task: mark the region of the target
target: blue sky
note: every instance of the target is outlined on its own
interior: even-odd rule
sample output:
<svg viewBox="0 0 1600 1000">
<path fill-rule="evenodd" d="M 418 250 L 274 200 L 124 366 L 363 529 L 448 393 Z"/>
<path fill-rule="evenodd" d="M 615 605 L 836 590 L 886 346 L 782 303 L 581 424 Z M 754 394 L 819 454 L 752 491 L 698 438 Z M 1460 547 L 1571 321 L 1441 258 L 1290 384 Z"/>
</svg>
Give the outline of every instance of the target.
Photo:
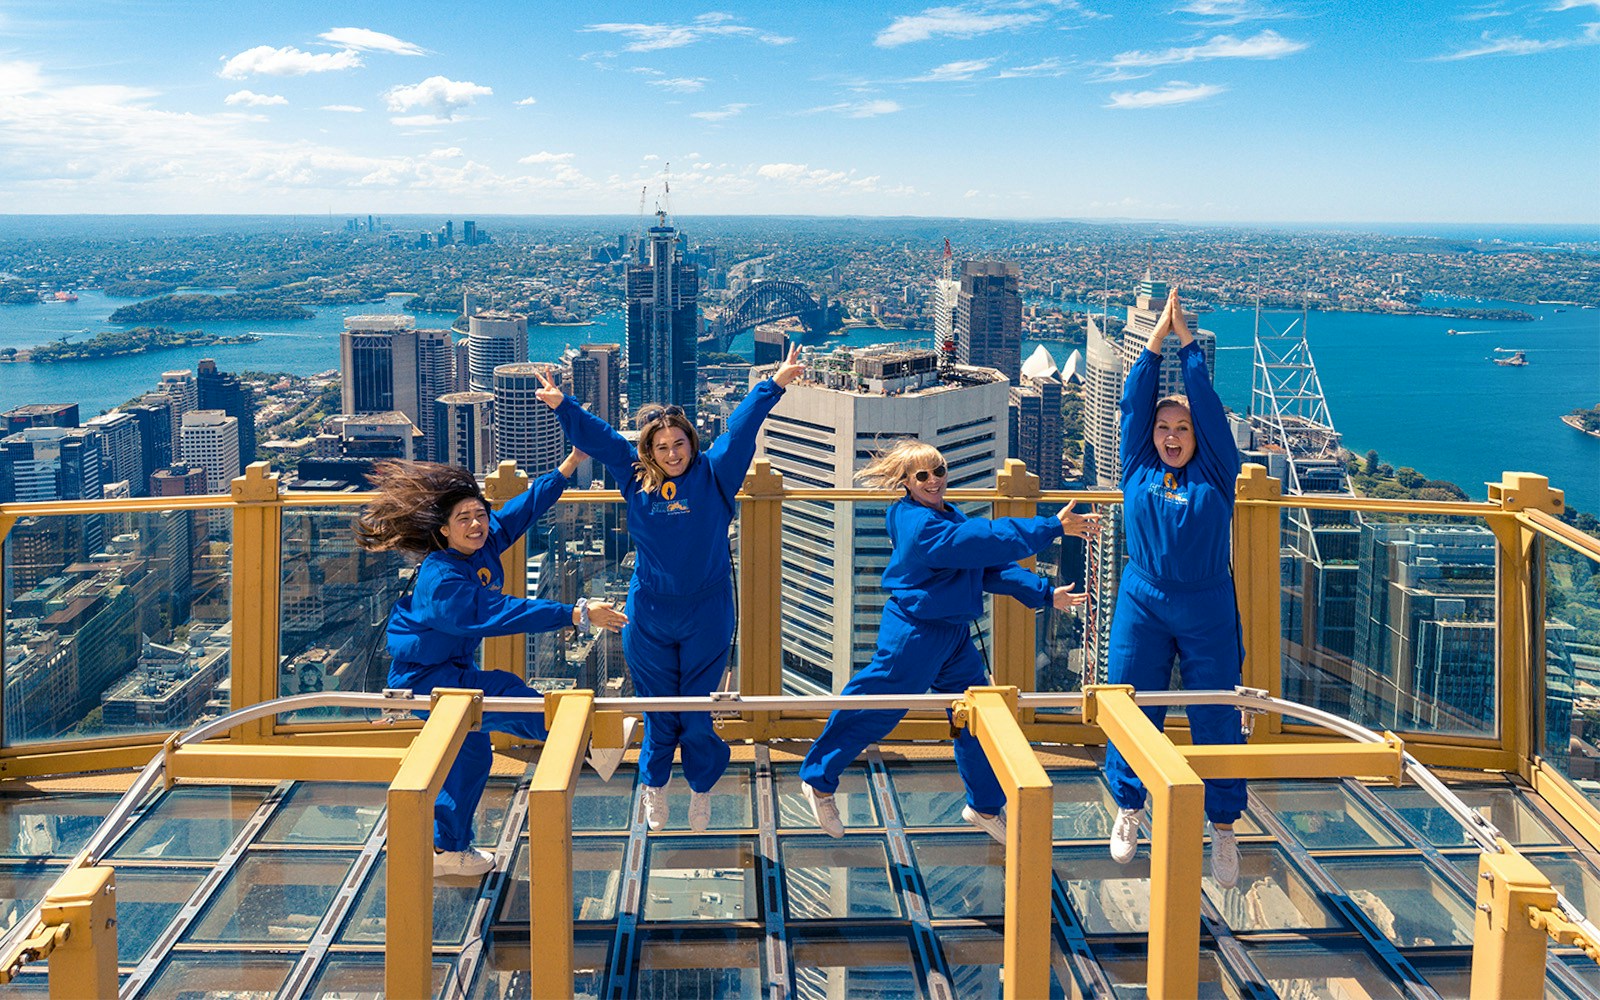
<svg viewBox="0 0 1600 1000">
<path fill-rule="evenodd" d="M 766 213 L 1245 221 L 1600 222 L 1600 0 L 1479 3 L 1191 0 L 1152 4 L 1064 0 L 875 4 L 356 3 L 0 0 L 0 213 L 634 213 L 647 184 L 652 205 L 666 175 L 678 215 Z"/>
</svg>

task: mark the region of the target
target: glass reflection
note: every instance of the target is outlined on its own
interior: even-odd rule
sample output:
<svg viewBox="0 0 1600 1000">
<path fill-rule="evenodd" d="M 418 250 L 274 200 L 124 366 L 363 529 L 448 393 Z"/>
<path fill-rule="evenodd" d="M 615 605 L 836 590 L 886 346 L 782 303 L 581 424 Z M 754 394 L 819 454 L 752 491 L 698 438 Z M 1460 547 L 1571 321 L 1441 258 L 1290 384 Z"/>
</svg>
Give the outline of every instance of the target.
<svg viewBox="0 0 1600 1000">
<path fill-rule="evenodd" d="M 382 996 L 385 988 L 384 961 L 382 954 L 369 954 L 333 953 L 324 962 L 321 969 L 304 996 L 313 1000 L 348 1000 L 353 997 Z M 429 996 L 442 997 L 450 995 L 453 962 L 446 956 L 436 958 L 432 966 Z"/>
<path fill-rule="evenodd" d="M 1305 877 L 1296 869 L 1287 853 L 1274 845 L 1242 844 L 1240 848 L 1240 875 L 1237 885 L 1230 889 L 1220 889 L 1208 873 L 1202 877 L 1203 890 L 1233 931 L 1260 931 L 1344 927 L 1346 923 Z M 1420 863 L 1420 858 L 1412 858 L 1412 863 Z"/>
<path fill-rule="evenodd" d="M 1379 932 L 1400 948 L 1471 943 L 1474 914 L 1469 904 L 1418 856 L 1404 856 L 1391 859 L 1319 858 L 1319 864 L 1360 908 Z"/>
<path fill-rule="evenodd" d="M 1103 779 L 1098 773 L 1079 771 L 1054 771 L 1049 773 L 1053 783 L 1053 838 L 1057 840 L 1088 840 L 1103 841 L 1109 838 L 1111 827 L 1117 808 Z"/>
<path fill-rule="evenodd" d="M 709 830 L 746 830 L 754 826 L 754 770 L 748 765 L 732 764 L 710 792 L 711 815 Z M 690 795 L 686 784 L 674 783 L 667 786 L 669 817 L 665 829 L 671 831 L 685 831 L 689 830 L 687 813 Z"/>
<path fill-rule="evenodd" d="M 505 779 L 489 781 L 474 815 L 473 836 L 474 845 L 492 851 L 499 840 L 509 808 L 515 793 L 516 783 Z"/>
<path fill-rule="evenodd" d="M 123 966 L 136 965 L 188 901 L 206 873 L 198 869 L 143 868 L 124 866 L 115 871 L 118 963 Z"/>
<path fill-rule="evenodd" d="M 650 921 L 689 920 L 760 920 L 755 867 L 755 845 L 752 837 L 703 837 L 649 840 L 644 919 Z"/>
<path fill-rule="evenodd" d="M 112 859 L 141 859 L 188 860 L 214 862 L 222 856 L 264 800 L 269 790 L 259 787 L 178 786 L 172 789 L 149 807 L 111 854 Z"/>
<path fill-rule="evenodd" d="M 1341 1000 L 1398 1000 L 1405 994 L 1362 945 L 1308 941 L 1293 943 L 1244 943 L 1247 952 L 1273 990 L 1283 997 L 1337 997 Z"/>
<path fill-rule="evenodd" d="M 1342 784 L 1322 782 L 1252 782 L 1250 791 L 1282 819 L 1301 843 L 1311 849 L 1385 848 L 1403 846 L 1404 842 L 1391 831 Z"/>
<path fill-rule="evenodd" d="M 1562 843 L 1561 839 L 1511 787 L 1506 785 L 1454 785 L 1451 790 L 1468 805 L 1496 827 L 1513 846 L 1536 846 Z M 1371 790 L 1436 847 L 1458 847 L 1474 844 L 1458 822 L 1424 791 L 1414 786 L 1400 787 L 1373 785 Z"/>
<path fill-rule="evenodd" d="M 610 921 L 616 919 L 622 875 L 621 871 L 626 841 L 619 838 L 574 837 L 572 852 L 573 919 L 581 921 Z M 527 923 L 530 917 L 529 858 L 528 844 L 524 841 L 518 845 L 513 870 L 513 881 L 501 907 L 499 920 L 511 923 Z"/>
<path fill-rule="evenodd" d="M 115 794 L 42 793 L 0 794 L 0 858 L 70 858 L 81 848 L 118 800 Z"/>
<path fill-rule="evenodd" d="M 870 791 L 870 781 L 867 768 L 852 765 L 840 775 L 840 784 L 835 796 L 844 826 L 848 828 L 876 827 L 880 825 L 875 804 Z M 797 766 L 773 767 L 773 775 L 777 801 L 777 820 L 779 828 L 817 828 L 817 824 L 810 808 L 803 796 Z"/>
<path fill-rule="evenodd" d="M 302 781 L 297 783 L 285 802 L 279 807 L 256 842 L 291 844 L 361 844 L 369 837 L 386 805 L 387 787 L 380 784 Z"/>
<path fill-rule="evenodd" d="M 1600 589 L 1596 585 L 1600 564 L 1591 557 L 1557 541 L 1539 537 L 1534 555 L 1544 554 L 1544 570 L 1541 581 L 1545 612 L 1543 656 L 1536 656 L 1536 665 L 1542 671 L 1543 715 L 1543 760 L 1571 780 L 1592 802 L 1597 800 L 1600 775 L 1600 708 L 1578 671 L 1591 667 L 1594 649 L 1600 648 Z"/>
<path fill-rule="evenodd" d="M 1146 997 L 1148 976 L 1146 948 L 1141 944 L 1109 942 L 1095 942 L 1093 949 L 1102 969 L 1110 980 L 1117 1000 L 1141 1000 Z M 1203 945 L 1199 955 L 1197 997 L 1201 1000 L 1238 1000 L 1246 994 L 1223 969 L 1215 950 Z"/>
<path fill-rule="evenodd" d="M 785 897 L 790 919 L 800 920 L 836 917 L 875 918 L 898 917 L 901 913 L 899 897 L 892 887 L 889 874 L 886 842 L 881 837 L 852 837 L 842 840 L 823 837 L 791 837 L 783 838 L 780 846 L 785 884 Z"/>
<path fill-rule="evenodd" d="M 870 935 L 859 930 L 790 934 L 790 958 L 795 980 L 795 996 L 801 1000 L 833 1000 L 840 997 L 863 997 L 875 1000 L 920 1000 L 924 995 L 916 974 L 910 942 L 902 935 Z"/>
<path fill-rule="evenodd" d="M 642 1000 L 677 1000 L 689 997 L 717 1000 L 760 996 L 764 980 L 762 956 L 764 939 L 751 933 L 727 932 L 710 934 L 654 931 L 647 933 L 642 942 L 636 974 L 636 995 Z"/>
<path fill-rule="evenodd" d="M 212 897 L 196 924 L 188 931 L 187 941 L 266 944 L 308 941 L 325 914 L 354 859 L 352 854 L 253 850 L 248 852 Z"/>
<path fill-rule="evenodd" d="M 533 995 L 528 970 L 531 959 L 528 942 L 491 941 L 485 947 L 475 980 L 468 996 L 470 1000 L 499 1000 L 504 997 L 525 1000 Z M 574 965 L 573 992 L 574 1000 L 598 1000 L 604 990 L 608 960 L 613 938 L 609 932 L 600 936 L 579 932 L 574 935 Z"/>
<path fill-rule="evenodd" d="M 970 827 L 960 816 L 966 801 L 965 789 L 953 764 L 937 768 L 890 764 L 890 780 L 901 812 L 903 824 L 908 828 L 946 826 Z"/>
<path fill-rule="evenodd" d="M 386 919 L 387 857 L 384 853 L 373 866 L 338 937 L 342 944 L 381 944 L 385 941 Z M 438 880 L 433 885 L 433 944 L 438 945 L 458 945 L 465 939 L 472 910 L 477 899 L 479 886 L 455 884 L 461 880 Z"/>
<path fill-rule="evenodd" d="M 951 976 L 951 982 L 955 995 L 963 1000 L 999 1000 L 1003 995 L 1001 972 L 1004 959 L 1004 936 L 1002 932 L 985 928 L 959 929 L 943 929 L 938 934 Z M 1065 997 L 1057 975 L 1057 968 L 1062 956 L 1058 950 L 1053 950 L 1049 997 L 1054 1000 Z"/>
<path fill-rule="evenodd" d="M 959 835 L 917 835 L 910 838 L 915 859 L 923 880 L 934 918 L 1003 916 L 1005 848 L 985 834 Z"/>
<path fill-rule="evenodd" d="M 1150 863 L 1147 855 L 1141 854 L 1124 866 L 1110 858 L 1105 848 L 1101 847 L 1056 847 L 1054 854 L 1054 871 L 1065 887 L 1070 903 L 1088 934 L 1147 933 L 1149 928 Z"/>
<path fill-rule="evenodd" d="M 175 953 L 166 960 L 157 974 L 138 995 L 145 998 L 181 997 L 185 1000 L 272 1000 L 296 963 L 296 956 L 208 951 Z"/>
</svg>

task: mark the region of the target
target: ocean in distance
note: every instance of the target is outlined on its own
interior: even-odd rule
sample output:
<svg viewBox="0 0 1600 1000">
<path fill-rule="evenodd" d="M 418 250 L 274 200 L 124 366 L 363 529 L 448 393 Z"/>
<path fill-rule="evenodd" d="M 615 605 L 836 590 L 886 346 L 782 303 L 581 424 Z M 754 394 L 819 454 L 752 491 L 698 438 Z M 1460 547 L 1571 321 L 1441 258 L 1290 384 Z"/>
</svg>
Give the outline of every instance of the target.
<svg viewBox="0 0 1600 1000">
<path fill-rule="evenodd" d="M 1475 499 L 1485 497 L 1484 484 L 1508 470 L 1546 474 L 1573 507 L 1600 514 L 1600 440 L 1574 431 L 1558 419 L 1575 408 L 1600 405 L 1600 311 L 1550 305 L 1441 300 L 1437 304 L 1516 308 L 1535 316 L 1534 322 L 1478 321 L 1437 317 L 1310 312 L 1308 338 L 1332 417 L 1347 446 L 1359 454 L 1375 448 L 1385 462 L 1458 483 Z M 77 401 L 85 419 L 152 388 L 166 369 L 193 368 L 201 357 L 215 357 L 222 370 L 283 371 L 306 375 L 339 367 L 338 339 L 345 316 L 400 311 L 404 300 L 395 296 L 382 302 L 319 309 L 315 319 L 172 324 L 218 334 L 257 333 L 263 338 L 254 344 L 162 351 L 128 357 L 58 364 L 0 364 L 0 410 L 26 403 Z M 108 327 L 106 317 L 126 301 L 82 290 L 78 303 L 0 306 L 0 347 L 32 348 L 70 332 L 79 340 Z M 1202 325 L 1218 333 L 1217 384 L 1225 404 L 1241 413 L 1250 406 L 1255 315 L 1251 309 L 1220 309 L 1204 315 Z M 623 341 L 622 314 L 608 312 L 589 325 L 530 327 L 530 358 L 553 359 L 569 344 Z M 931 343 L 931 332 L 868 330 L 817 340 L 818 344 L 854 346 L 908 340 Z M 1530 365 L 1519 368 L 1492 365 L 1495 348 L 1525 350 Z M 1280 332 L 1301 319 L 1299 313 L 1269 313 L 1262 318 Z M 449 317 L 421 314 L 418 326 L 444 326 Z M 748 356 L 749 334 L 731 345 Z M 1064 363 L 1064 345 L 1045 344 Z"/>
</svg>

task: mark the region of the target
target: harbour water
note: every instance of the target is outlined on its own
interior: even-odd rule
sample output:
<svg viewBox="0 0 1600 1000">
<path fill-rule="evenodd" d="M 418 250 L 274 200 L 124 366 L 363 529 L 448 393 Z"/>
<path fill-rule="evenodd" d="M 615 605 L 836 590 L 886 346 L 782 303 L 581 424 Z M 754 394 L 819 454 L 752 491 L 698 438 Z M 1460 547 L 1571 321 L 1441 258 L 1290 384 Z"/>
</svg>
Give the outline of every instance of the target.
<svg viewBox="0 0 1600 1000">
<path fill-rule="evenodd" d="M 1308 336 L 1332 417 L 1347 446 L 1360 454 L 1375 448 L 1386 463 L 1457 483 L 1476 499 L 1485 496 L 1483 483 L 1511 470 L 1545 473 L 1576 508 L 1600 514 L 1600 442 L 1559 422 L 1573 408 L 1600 405 L 1600 311 L 1549 305 L 1440 301 L 1445 304 L 1520 309 L 1536 317 L 1532 323 L 1350 313 L 1309 313 Z M 263 339 L 253 344 L 162 351 L 128 357 L 59 364 L 0 364 L 0 410 L 31 402 L 78 402 L 86 418 L 154 387 L 164 370 L 193 367 L 201 357 L 215 357 L 222 370 L 314 373 L 338 368 L 338 335 L 346 315 L 401 311 L 402 298 L 382 302 L 319 309 L 313 319 L 169 324 L 220 334 L 258 333 Z M 78 303 L 0 306 L 0 347 L 29 348 L 71 333 L 78 342 L 110 326 L 105 318 L 126 301 L 82 290 Z M 1241 412 L 1250 406 L 1255 313 L 1248 309 L 1221 309 L 1206 314 L 1201 323 L 1218 334 L 1217 384 L 1225 403 Z M 624 340 L 622 316 L 609 312 L 588 326 L 537 326 L 530 329 L 530 358 L 553 359 L 568 344 Z M 866 330 L 814 342 L 854 346 L 904 340 L 931 343 L 931 332 Z M 1496 348 L 1524 350 L 1530 363 L 1524 368 L 1491 364 Z M 1280 331 L 1300 320 L 1300 315 L 1276 313 L 1263 318 Z M 421 314 L 418 326 L 444 326 L 449 317 Z M 749 353 L 747 334 L 732 345 L 736 352 Z M 1045 344 L 1064 364 L 1065 346 Z"/>
</svg>

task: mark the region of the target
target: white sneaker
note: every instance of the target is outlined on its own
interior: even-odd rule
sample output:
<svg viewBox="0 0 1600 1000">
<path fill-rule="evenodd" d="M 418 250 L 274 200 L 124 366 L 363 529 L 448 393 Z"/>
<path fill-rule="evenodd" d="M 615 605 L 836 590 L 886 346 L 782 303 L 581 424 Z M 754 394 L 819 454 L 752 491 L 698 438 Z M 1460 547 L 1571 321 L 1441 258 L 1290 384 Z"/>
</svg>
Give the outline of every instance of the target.
<svg viewBox="0 0 1600 1000">
<path fill-rule="evenodd" d="M 643 802 L 647 824 L 650 830 L 659 831 L 666 825 L 668 818 L 668 805 L 664 787 L 644 785 L 643 790 Z"/>
<path fill-rule="evenodd" d="M 435 850 L 433 857 L 433 874 L 435 878 L 450 877 L 481 877 L 494 869 L 495 861 L 493 855 L 480 849 L 470 848 L 460 851 L 443 851 Z"/>
<path fill-rule="evenodd" d="M 844 828 L 838 807 L 832 793 L 823 793 L 807 783 L 802 782 L 802 792 L 811 809 L 818 825 L 824 833 L 834 838 L 841 838 L 844 834 Z"/>
<path fill-rule="evenodd" d="M 1233 830 L 1223 830 L 1212 825 L 1211 832 L 1210 867 L 1212 879 L 1222 889 L 1231 889 L 1237 885 L 1240 872 L 1240 862 L 1237 838 Z"/>
<path fill-rule="evenodd" d="M 1002 845 L 1006 844 L 1006 823 L 1004 811 L 993 815 L 980 812 L 968 805 L 963 807 L 962 815 L 963 819 L 987 833 Z"/>
<path fill-rule="evenodd" d="M 710 821 L 711 807 L 710 792 L 703 792 L 691 791 L 688 813 L 688 820 L 690 829 L 695 832 L 704 832 L 708 828 Z"/>
<path fill-rule="evenodd" d="M 1114 860 L 1120 864 L 1125 864 L 1132 860 L 1137 852 L 1140 826 L 1144 818 L 1144 809 L 1120 809 L 1113 824 L 1110 840 L 1110 853 Z"/>
<path fill-rule="evenodd" d="M 603 782 L 608 782 L 619 767 L 626 749 L 632 741 L 634 731 L 639 720 L 635 717 L 626 716 L 623 720 L 622 746 L 617 748 L 596 748 L 591 741 L 586 759 L 591 768 L 596 772 Z"/>
</svg>

